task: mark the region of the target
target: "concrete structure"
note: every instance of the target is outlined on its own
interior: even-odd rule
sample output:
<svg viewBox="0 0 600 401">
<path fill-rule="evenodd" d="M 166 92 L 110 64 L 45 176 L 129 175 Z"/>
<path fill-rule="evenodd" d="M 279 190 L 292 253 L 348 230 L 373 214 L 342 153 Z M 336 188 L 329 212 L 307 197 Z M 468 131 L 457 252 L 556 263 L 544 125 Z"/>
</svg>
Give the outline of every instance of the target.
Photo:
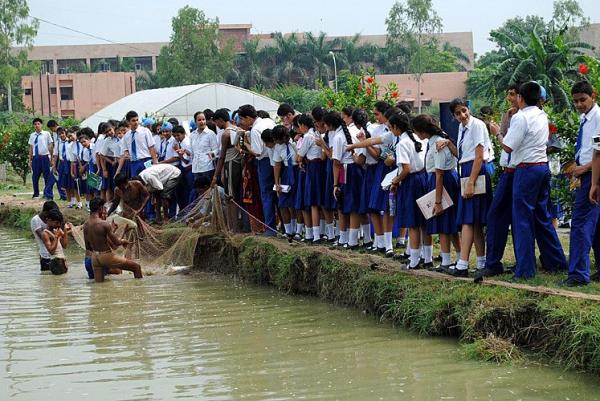
<svg viewBox="0 0 600 401">
<path fill-rule="evenodd" d="M 462 97 L 466 96 L 466 84 L 468 72 L 447 72 L 445 73 L 427 73 L 422 76 L 421 89 L 422 94 L 421 98 L 422 106 L 424 107 L 442 102 L 446 102 L 458 97 Z M 391 82 L 395 82 L 398 87 L 399 96 L 398 101 L 404 101 L 411 102 L 414 108 L 418 108 L 417 99 L 417 81 L 414 75 L 410 74 L 392 74 L 388 75 L 378 75 L 375 77 L 382 91 L 382 93 Z"/>
<path fill-rule="evenodd" d="M 581 31 L 580 39 L 584 42 L 588 43 L 595 47 L 594 52 L 588 52 L 597 56 L 600 56 L 600 23 L 595 23 L 589 25 Z"/>
<path fill-rule="evenodd" d="M 100 109 L 136 91 L 135 73 L 129 72 L 121 72 L 109 73 L 52 74 L 42 74 L 34 76 L 22 76 L 23 99 L 24 107 L 38 114 L 77 118 L 81 119 L 91 115 Z"/>
</svg>

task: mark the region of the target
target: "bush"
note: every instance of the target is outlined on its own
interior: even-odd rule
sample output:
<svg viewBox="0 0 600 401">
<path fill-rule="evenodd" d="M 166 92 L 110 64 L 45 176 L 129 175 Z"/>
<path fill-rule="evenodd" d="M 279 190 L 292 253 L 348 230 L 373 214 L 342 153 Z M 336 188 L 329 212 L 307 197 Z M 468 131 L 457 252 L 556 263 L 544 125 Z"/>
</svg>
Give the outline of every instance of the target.
<svg viewBox="0 0 600 401">
<path fill-rule="evenodd" d="M 309 89 L 296 85 L 285 86 L 281 85 L 273 89 L 263 91 L 264 94 L 281 103 L 288 103 L 296 110 L 302 112 L 310 112 L 313 108 L 324 104 L 321 91 Z"/>
</svg>

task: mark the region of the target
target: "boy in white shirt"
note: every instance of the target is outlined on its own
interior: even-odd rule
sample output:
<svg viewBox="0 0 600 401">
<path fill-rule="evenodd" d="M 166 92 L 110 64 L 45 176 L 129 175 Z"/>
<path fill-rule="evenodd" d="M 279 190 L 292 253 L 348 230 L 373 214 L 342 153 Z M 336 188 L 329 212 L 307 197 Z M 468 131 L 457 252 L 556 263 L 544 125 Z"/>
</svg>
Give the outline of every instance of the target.
<svg viewBox="0 0 600 401">
<path fill-rule="evenodd" d="M 51 156 L 53 152 L 53 143 L 51 135 L 47 132 L 42 130 L 42 120 L 38 118 L 33 119 L 34 132 L 30 135 L 29 142 L 29 155 L 28 160 L 30 169 L 32 173 L 33 194 L 32 198 L 39 198 L 40 193 L 39 188 L 39 180 L 42 175 L 44 179 L 44 186 L 43 195 L 45 199 L 53 200 L 53 191 L 54 179 L 51 172 Z"/>
</svg>

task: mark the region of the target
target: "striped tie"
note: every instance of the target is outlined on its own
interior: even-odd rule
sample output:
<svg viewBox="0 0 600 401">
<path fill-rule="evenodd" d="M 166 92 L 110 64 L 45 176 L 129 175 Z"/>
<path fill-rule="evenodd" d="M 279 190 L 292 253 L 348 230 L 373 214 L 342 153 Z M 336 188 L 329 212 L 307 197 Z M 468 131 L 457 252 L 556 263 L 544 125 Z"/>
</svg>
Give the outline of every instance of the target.
<svg viewBox="0 0 600 401">
<path fill-rule="evenodd" d="M 132 161 L 137 161 L 138 159 L 137 154 L 137 150 L 135 138 L 136 131 L 132 131 L 131 134 L 132 141 L 131 142 L 131 157 Z"/>
<path fill-rule="evenodd" d="M 34 142 L 34 155 L 35 157 L 39 156 L 38 142 L 39 138 L 40 135 L 38 134 L 37 133 Z"/>
<path fill-rule="evenodd" d="M 463 154 L 462 147 L 465 136 L 465 134 L 468 129 L 469 128 L 465 127 L 462 130 L 462 132 L 460 140 L 458 144 L 458 157 L 459 163 L 462 158 L 462 152 Z"/>
</svg>

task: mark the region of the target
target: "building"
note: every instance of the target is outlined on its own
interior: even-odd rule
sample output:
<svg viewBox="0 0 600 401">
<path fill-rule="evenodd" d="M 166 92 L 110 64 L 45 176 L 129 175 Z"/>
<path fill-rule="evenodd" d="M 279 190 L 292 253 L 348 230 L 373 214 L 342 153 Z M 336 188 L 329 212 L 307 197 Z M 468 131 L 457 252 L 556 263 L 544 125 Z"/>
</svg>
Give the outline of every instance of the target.
<svg viewBox="0 0 600 401">
<path fill-rule="evenodd" d="M 135 73 L 131 72 L 107 72 L 105 73 L 46 74 L 31 76 L 23 76 L 21 82 L 23 90 L 23 101 L 25 108 L 42 115 L 51 115 L 81 119 L 91 115 L 97 111 L 122 98 L 136 92 Z"/>
<path fill-rule="evenodd" d="M 425 107 L 442 102 L 447 102 L 455 98 L 466 96 L 466 83 L 468 76 L 468 72 L 446 72 L 444 73 L 427 73 L 422 75 L 421 90 L 421 106 Z M 417 101 L 418 85 L 416 78 L 413 74 L 391 74 L 387 75 L 378 75 L 375 77 L 382 91 L 392 82 L 397 83 L 399 95 L 398 101 L 405 101 L 411 103 L 414 109 L 418 107 Z"/>
<path fill-rule="evenodd" d="M 580 37 L 581 41 L 588 43 L 595 47 L 594 52 L 588 52 L 597 55 L 595 56 L 600 56 L 600 23 L 593 23 L 595 24 L 590 24 L 584 28 L 581 32 Z"/>
</svg>

